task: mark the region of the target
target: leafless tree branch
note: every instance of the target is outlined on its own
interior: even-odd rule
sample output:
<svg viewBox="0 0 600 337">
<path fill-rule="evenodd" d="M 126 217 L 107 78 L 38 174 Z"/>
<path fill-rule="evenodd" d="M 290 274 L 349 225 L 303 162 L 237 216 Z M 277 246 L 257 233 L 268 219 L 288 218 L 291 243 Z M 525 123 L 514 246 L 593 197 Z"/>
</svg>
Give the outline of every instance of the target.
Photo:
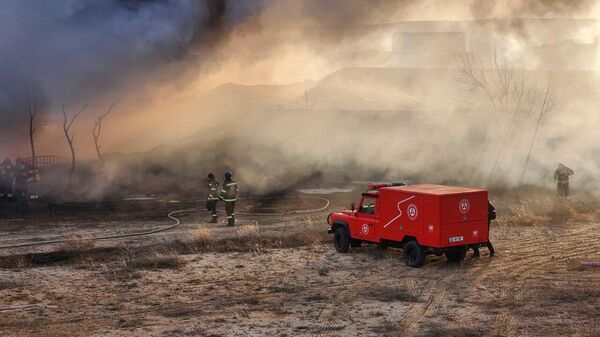
<svg viewBox="0 0 600 337">
<path fill-rule="evenodd" d="M 70 176 L 72 176 L 75 170 L 76 160 L 76 156 L 74 146 L 75 133 L 70 132 L 72 126 L 76 119 L 84 112 L 87 107 L 87 104 L 84 104 L 82 108 L 75 114 L 69 118 L 66 113 L 64 104 L 62 104 L 63 124 L 63 130 L 68 144 L 70 149 L 71 155 L 71 161 Z"/>
<path fill-rule="evenodd" d="M 114 106 L 119 102 L 114 98 L 106 112 L 97 118 L 92 133 L 97 154 L 98 158 L 104 167 L 105 162 L 101 152 L 101 145 L 99 144 L 99 140 L 101 133 L 103 120 L 110 114 Z"/>
</svg>

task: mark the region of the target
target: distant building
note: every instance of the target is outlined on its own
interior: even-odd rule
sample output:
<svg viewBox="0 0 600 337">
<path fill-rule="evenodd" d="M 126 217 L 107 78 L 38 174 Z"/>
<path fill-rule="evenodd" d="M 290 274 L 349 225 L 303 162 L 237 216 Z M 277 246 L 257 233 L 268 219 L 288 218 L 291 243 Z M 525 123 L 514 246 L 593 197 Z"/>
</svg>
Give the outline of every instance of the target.
<svg viewBox="0 0 600 337">
<path fill-rule="evenodd" d="M 600 46 L 600 36 L 595 36 L 593 43 L 582 43 L 572 40 L 564 40 L 549 44 L 543 44 L 529 47 L 525 54 L 534 56 L 527 61 L 528 68 L 551 69 L 585 70 L 598 69 L 597 57 Z"/>
<path fill-rule="evenodd" d="M 461 51 L 465 51 L 467 47 L 465 35 L 463 32 L 399 32 L 394 34 L 392 46 L 397 58 L 397 65 L 400 67 L 413 68 L 446 68 L 454 64 L 456 53 Z"/>
</svg>

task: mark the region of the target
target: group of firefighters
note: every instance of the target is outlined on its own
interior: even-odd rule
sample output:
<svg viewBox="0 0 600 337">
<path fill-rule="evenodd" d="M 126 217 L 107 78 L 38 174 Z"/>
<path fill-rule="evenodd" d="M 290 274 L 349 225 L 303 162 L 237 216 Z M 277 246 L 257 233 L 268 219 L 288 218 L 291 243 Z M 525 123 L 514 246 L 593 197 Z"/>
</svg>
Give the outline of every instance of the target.
<svg viewBox="0 0 600 337">
<path fill-rule="evenodd" d="M 8 157 L 0 165 L 0 200 L 12 200 L 21 201 L 36 197 L 36 194 L 29 194 L 30 187 L 39 180 L 39 176 L 38 172 L 31 163 L 21 158 L 17 158 L 14 164 L 12 162 Z"/>
<path fill-rule="evenodd" d="M 228 171 L 224 173 L 224 179 L 222 185 L 217 181 L 213 173 L 209 173 L 206 181 L 207 193 L 207 208 L 211 214 L 211 218 L 210 222 L 216 223 L 218 218 L 217 209 L 217 204 L 219 200 L 223 201 L 224 203 L 227 219 L 227 226 L 234 226 L 235 222 L 235 202 L 237 201 L 238 189 L 237 183 L 232 178 L 232 173 Z"/>
</svg>

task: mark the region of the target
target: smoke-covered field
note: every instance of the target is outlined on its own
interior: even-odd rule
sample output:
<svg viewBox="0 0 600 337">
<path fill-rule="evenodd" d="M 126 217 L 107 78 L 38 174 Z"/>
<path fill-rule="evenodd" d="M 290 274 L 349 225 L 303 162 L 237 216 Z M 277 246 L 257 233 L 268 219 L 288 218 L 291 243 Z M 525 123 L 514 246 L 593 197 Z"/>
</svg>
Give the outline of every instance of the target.
<svg viewBox="0 0 600 337">
<path fill-rule="evenodd" d="M 599 26 L 595 16 L 599 8 L 595 1 L 510 1 L 502 4 L 491 1 L 316 1 L 224 0 L 140 1 L 134 0 L 37 2 L 28 0 L 2 2 L 0 28 L 5 34 L 0 45 L 0 120 L 0 156 L 31 157 L 33 147 L 36 155 L 59 155 L 69 163 L 73 159 L 63 128 L 81 110 L 66 134 L 73 136 L 74 172 L 64 168 L 64 175 L 46 174 L 45 181 L 63 199 L 100 199 L 116 192 L 153 192 L 202 178 L 209 171 L 233 170 L 247 192 L 266 193 L 284 190 L 316 177 L 328 183 L 357 180 L 397 180 L 455 182 L 476 186 L 550 185 L 555 166 L 562 161 L 575 170 L 578 178 L 573 184 L 595 188 L 598 176 L 596 114 Z M 32 143 L 28 134 L 30 115 L 34 114 Z M 111 109 L 94 135 L 97 121 Z"/>
<path fill-rule="evenodd" d="M 600 336 L 599 214 L 600 157 L 599 142 L 600 1 L 540 0 L 368 0 L 0 0 L 0 159 L 20 157 L 33 164 L 29 193 L 35 198 L 0 199 L 0 336 L 509 336 Z M 370 183 L 382 180 L 486 188 L 499 216 L 490 229 L 497 256 L 469 257 L 456 265 L 433 255 L 421 269 L 404 267 L 402 251 L 363 244 L 346 254 L 336 254 L 325 224 L 329 213 L 346 209 Z M 212 171 L 220 181 L 225 171 L 231 171 L 240 188 L 236 228 L 207 222 L 205 177 Z M 555 170 L 560 162 L 574 170 L 571 199 L 557 199 Z M 0 188 L 13 180 L 0 177 Z"/>
</svg>

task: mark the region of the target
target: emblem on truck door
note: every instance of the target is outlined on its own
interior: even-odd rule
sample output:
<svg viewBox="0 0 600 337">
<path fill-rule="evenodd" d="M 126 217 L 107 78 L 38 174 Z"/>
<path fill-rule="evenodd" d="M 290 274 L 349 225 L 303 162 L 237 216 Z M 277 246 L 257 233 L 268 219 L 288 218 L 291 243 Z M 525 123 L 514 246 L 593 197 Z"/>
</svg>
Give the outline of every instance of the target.
<svg viewBox="0 0 600 337">
<path fill-rule="evenodd" d="M 466 199 L 462 199 L 459 203 L 459 209 L 462 214 L 466 214 L 469 210 L 470 208 L 470 204 L 468 200 Z"/>
<path fill-rule="evenodd" d="M 365 235 L 367 235 L 369 231 L 369 225 L 367 224 L 363 224 L 362 227 L 362 233 Z"/>
<path fill-rule="evenodd" d="M 407 213 L 410 220 L 414 220 L 417 218 L 418 214 L 418 209 L 416 205 L 414 204 L 410 204 L 407 209 Z"/>
</svg>

